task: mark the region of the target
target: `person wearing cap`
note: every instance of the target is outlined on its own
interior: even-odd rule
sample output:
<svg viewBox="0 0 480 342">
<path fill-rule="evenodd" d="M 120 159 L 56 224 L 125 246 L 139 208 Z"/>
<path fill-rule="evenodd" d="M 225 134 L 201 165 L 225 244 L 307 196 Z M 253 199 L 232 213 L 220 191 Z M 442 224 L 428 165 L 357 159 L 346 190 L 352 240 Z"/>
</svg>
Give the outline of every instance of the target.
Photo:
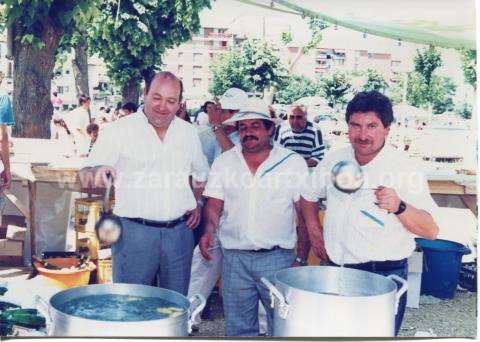
<svg viewBox="0 0 480 342">
<path fill-rule="evenodd" d="M 305 106 L 301 105 L 292 105 L 291 111 L 289 115 L 288 122 L 284 122 L 278 126 L 275 135 L 275 140 L 283 146 L 300 154 L 306 161 L 309 167 L 314 167 L 323 159 L 325 148 L 320 129 L 311 122 L 307 120 L 307 114 Z"/>
<path fill-rule="evenodd" d="M 194 126 L 176 117 L 182 98 L 183 83 L 171 72 L 158 72 L 147 85 L 144 92 L 145 104 L 135 113 L 109 124 L 100 134 L 89 155 L 86 168 L 80 171 L 79 177 L 84 187 L 104 187 L 109 177 L 113 177 L 115 184 L 115 199 L 114 214 L 118 215 L 123 226 L 120 238 L 112 247 L 113 282 L 152 285 L 158 274 L 160 286 L 187 295 L 194 242 L 193 230 L 199 225 L 201 214 L 201 197 L 209 169 L 206 159 L 202 152 L 199 138 Z"/>
<path fill-rule="evenodd" d="M 235 124 L 239 132 L 241 144 L 223 153 L 214 160 L 204 194 L 207 199 L 204 211 L 205 219 L 205 232 L 199 243 L 202 256 L 207 260 L 211 259 L 210 246 L 214 243 L 216 230 L 223 251 L 222 278 L 222 293 L 227 336 L 259 336 L 258 307 L 260 299 L 267 312 L 268 336 L 272 335 L 273 310 L 270 305 L 269 289 L 259 280 L 263 277 L 271 278 L 276 271 L 296 265 L 296 257 L 294 249 L 297 241 L 297 231 L 295 221 L 299 208 L 299 201 L 304 181 L 308 175 L 308 169 L 304 160 L 298 154 L 273 143 L 272 139 L 276 121 L 269 116 L 267 107 L 261 100 L 253 98 L 248 100 L 243 108 L 223 124 Z M 303 221 L 299 215 L 298 222 L 298 240 L 304 240 L 307 234 Z M 297 248 L 298 257 L 305 259 L 308 251 Z"/>
<path fill-rule="evenodd" d="M 202 149 L 207 159 L 210 166 L 211 166 L 215 158 L 219 156 L 222 152 L 228 150 L 239 143 L 239 136 L 237 131 L 235 125 L 222 125 L 223 122 L 239 111 L 240 107 L 244 105 L 248 98 L 248 96 L 244 91 L 237 88 L 230 88 L 219 98 L 219 105 L 213 103 L 206 109 L 208 113 L 210 124 L 203 126 L 199 126 L 199 135 L 202 145 Z M 217 239 L 215 238 L 210 248 L 211 259 L 207 261 L 201 255 L 198 245 L 195 247 L 192 260 L 192 265 L 188 296 L 192 296 L 199 293 L 208 299 L 221 273 L 221 268 L 223 256 L 222 251 Z M 202 235 L 203 222 L 201 222 L 199 227 L 194 233 L 199 240 Z M 200 315 L 197 315 L 197 321 L 193 322 L 197 326 L 200 322 Z M 208 303 L 206 308 L 208 311 Z"/>
<path fill-rule="evenodd" d="M 436 211 L 437 206 L 431 196 L 425 176 L 402 151 L 395 149 L 386 142 L 394 118 L 390 99 L 377 91 L 357 93 L 347 106 L 346 115 L 350 145 L 327 154 L 326 158 L 314 169 L 302 193 L 301 204 L 303 214 L 309 232 L 312 249 L 319 258 L 332 264 L 375 273 L 385 276 L 393 274 L 406 279 L 408 274 L 408 260 L 415 248 L 415 237 L 419 236 L 429 239 L 436 239 L 439 229 L 433 217 Z M 363 189 L 353 193 L 345 193 L 337 189 L 332 181 L 331 170 L 339 161 L 349 161 L 360 166 L 364 175 L 365 183 Z M 406 304 L 406 293 L 400 299 L 395 321 L 395 335 L 399 332 Z M 327 207 L 323 228 L 318 219 L 318 202 L 320 198 L 327 198 Z"/>
</svg>

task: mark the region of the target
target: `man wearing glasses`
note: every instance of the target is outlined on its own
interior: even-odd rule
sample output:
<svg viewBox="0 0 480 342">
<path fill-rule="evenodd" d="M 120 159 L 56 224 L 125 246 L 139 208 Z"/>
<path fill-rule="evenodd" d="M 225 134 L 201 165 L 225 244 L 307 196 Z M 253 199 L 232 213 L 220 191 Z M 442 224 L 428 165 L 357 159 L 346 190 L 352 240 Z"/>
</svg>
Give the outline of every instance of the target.
<svg viewBox="0 0 480 342">
<path fill-rule="evenodd" d="M 301 105 L 293 105 L 290 112 L 288 122 L 283 123 L 277 127 L 275 135 L 275 140 L 282 146 L 300 154 L 307 162 L 308 167 L 314 167 L 323 159 L 325 147 L 323 143 L 322 135 L 320 129 L 314 126 L 313 122 L 308 121 L 306 116 L 307 112 L 305 107 Z"/>
</svg>

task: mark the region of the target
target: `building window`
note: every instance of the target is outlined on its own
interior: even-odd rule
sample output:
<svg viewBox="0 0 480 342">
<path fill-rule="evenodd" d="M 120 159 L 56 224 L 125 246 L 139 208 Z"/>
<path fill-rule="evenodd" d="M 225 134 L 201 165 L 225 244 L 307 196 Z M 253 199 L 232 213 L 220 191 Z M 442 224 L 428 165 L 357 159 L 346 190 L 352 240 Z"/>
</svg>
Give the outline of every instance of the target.
<svg viewBox="0 0 480 342">
<path fill-rule="evenodd" d="M 391 66 L 393 67 L 397 67 L 400 66 L 401 62 L 401 61 L 396 60 L 392 60 L 391 62 Z"/>
<path fill-rule="evenodd" d="M 62 94 L 63 94 L 64 88 L 63 86 L 57 86 L 57 93 Z"/>
<path fill-rule="evenodd" d="M 65 72 L 65 74 L 70 74 L 70 70 L 68 69 L 66 69 Z"/>
<path fill-rule="evenodd" d="M 193 88 L 197 88 L 201 86 L 202 79 L 200 78 L 193 78 Z"/>
<path fill-rule="evenodd" d="M 194 66 L 193 69 L 193 77 L 197 77 L 201 76 L 202 68 L 201 66 Z"/>
<path fill-rule="evenodd" d="M 193 63 L 196 64 L 201 64 L 202 54 L 203 53 L 193 53 Z"/>
<path fill-rule="evenodd" d="M 69 91 L 69 86 L 64 86 L 63 89 L 64 93 L 68 93 Z"/>
<path fill-rule="evenodd" d="M 178 59 L 183 58 L 184 53 L 182 52 L 178 52 L 178 58 L 180 58 Z"/>
<path fill-rule="evenodd" d="M 178 65 L 178 66 L 177 70 L 180 75 L 183 71 L 183 65 Z"/>
</svg>

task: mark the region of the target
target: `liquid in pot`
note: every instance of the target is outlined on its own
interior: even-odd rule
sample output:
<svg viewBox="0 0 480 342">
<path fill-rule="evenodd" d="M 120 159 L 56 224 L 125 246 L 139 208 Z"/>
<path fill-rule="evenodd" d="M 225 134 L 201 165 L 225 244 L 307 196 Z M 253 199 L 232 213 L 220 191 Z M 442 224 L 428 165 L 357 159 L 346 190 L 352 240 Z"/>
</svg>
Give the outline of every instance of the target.
<svg viewBox="0 0 480 342">
<path fill-rule="evenodd" d="M 65 302 L 59 305 L 57 309 L 67 314 L 83 318 L 106 321 L 141 321 L 161 319 L 175 317 L 181 315 L 185 310 L 177 305 L 162 298 L 112 294 L 103 294 L 101 295 L 93 295 L 76 298 Z"/>
</svg>

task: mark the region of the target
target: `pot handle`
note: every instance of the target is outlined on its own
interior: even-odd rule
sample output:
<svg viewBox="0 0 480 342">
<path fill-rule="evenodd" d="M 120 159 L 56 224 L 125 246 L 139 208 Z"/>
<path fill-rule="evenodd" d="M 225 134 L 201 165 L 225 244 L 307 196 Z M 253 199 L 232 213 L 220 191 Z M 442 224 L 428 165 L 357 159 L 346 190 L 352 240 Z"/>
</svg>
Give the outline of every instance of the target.
<svg viewBox="0 0 480 342">
<path fill-rule="evenodd" d="M 402 285 L 400 289 L 398 289 L 395 295 L 395 314 L 397 314 L 398 310 L 399 302 L 402 295 L 406 292 L 408 288 L 408 284 L 406 280 L 394 274 L 391 274 L 386 277 L 401 284 Z"/>
<path fill-rule="evenodd" d="M 192 331 L 192 326 L 194 323 L 196 318 L 201 312 L 204 308 L 206 304 L 206 301 L 204 296 L 200 294 L 196 294 L 189 298 L 188 299 L 192 307 L 195 302 L 197 301 L 199 302 L 197 306 L 193 309 L 189 309 L 190 315 L 188 322 L 188 333 L 190 334 Z"/>
<path fill-rule="evenodd" d="M 282 294 L 267 278 L 263 277 L 262 276 L 261 281 L 269 290 L 270 292 L 271 303 L 271 307 L 274 308 L 275 306 L 275 297 L 278 299 L 279 303 L 279 316 L 284 319 L 286 319 L 288 315 L 289 310 L 289 306 L 285 298 Z"/>
<path fill-rule="evenodd" d="M 34 299 L 37 310 L 45 317 L 46 329 L 47 334 L 48 336 L 52 336 L 53 330 L 53 321 L 51 311 L 51 307 L 49 303 L 39 295 L 35 295 Z"/>
</svg>

